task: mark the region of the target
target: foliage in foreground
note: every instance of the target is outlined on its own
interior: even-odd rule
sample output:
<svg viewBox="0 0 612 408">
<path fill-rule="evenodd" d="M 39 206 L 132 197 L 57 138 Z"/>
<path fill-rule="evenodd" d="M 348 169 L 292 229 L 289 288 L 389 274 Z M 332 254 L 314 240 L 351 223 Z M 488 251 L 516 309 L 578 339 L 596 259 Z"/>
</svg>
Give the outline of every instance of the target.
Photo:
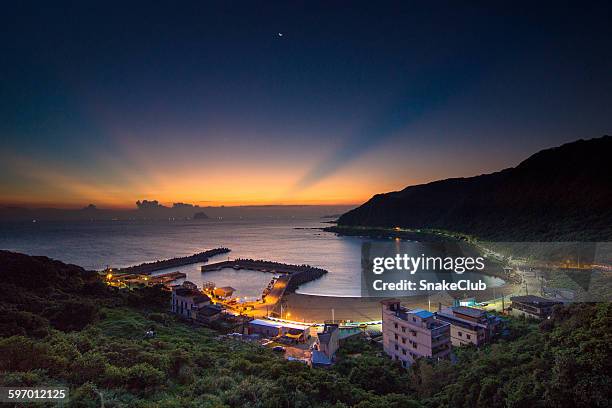
<svg viewBox="0 0 612 408">
<path fill-rule="evenodd" d="M 611 389 L 612 306 L 608 304 L 580 304 L 556 310 L 554 318 L 539 324 L 511 320 L 509 337 L 481 350 L 469 348 L 459 350 L 456 364 L 421 361 L 408 372 L 383 356 L 380 348 L 358 339 L 347 343 L 341 350 L 338 364 L 331 370 L 311 369 L 300 363 L 285 361 L 269 350 L 256 345 L 219 339 L 215 331 L 190 326 L 166 314 L 167 294 L 156 289 L 132 292 L 113 292 L 88 274 L 68 287 L 47 283 L 28 286 L 10 279 L 0 265 L 0 309 L 24 318 L 16 324 L 7 319 L 0 321 L 0 386 L 66 385 L 71 389 L 71 406 L 99 406 L 102 399 L 106 407 L 124 406 L 203 407 L 395 407 L 576 407 L 606 406 L 612 398 Z M 91 313 L 76 313 L 67 306 L 67 302 L 77 308 L 84 304 Z M 152 327 L 157 337 L 146 339 L 143 334 Z M 32 268 L 25 258 L 20 260 L 20 268 Z M 56 270 L 51 273 L 59 282 L 63 276 Z M 57 309 L 64 311 L 59 319 Z M 78 268 L 69 273 L 81 273 Z"/>
</svg>

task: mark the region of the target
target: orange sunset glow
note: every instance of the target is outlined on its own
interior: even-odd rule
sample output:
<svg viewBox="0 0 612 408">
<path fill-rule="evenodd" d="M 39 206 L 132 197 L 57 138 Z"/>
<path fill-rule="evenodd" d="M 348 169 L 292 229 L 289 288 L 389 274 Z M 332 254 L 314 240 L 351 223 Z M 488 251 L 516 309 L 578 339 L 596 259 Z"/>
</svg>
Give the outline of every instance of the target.
<svg viewBox="0 0 612 408">
<path fill-rule="evenodd" d="M 514 166 L 534 151 L 575 140 L 577 136 L 604 134 L 609 124 L 607 93 L 609 69 L 588 69 L 580 76 L 583 58 L 546 57 L 560 42 L 541 31 L 512 33 L 505 25 L 483 17 L 486 42 L 469 19 L 456 21 L 452 12 L 431 26 L 420 27 L 420 16 L 413 25 L 380 19 L 374 24 L 368 12 L 345 27 L 334 17 L 321 27 L 318 18 L 300 12 L 279 18 L 268 15 L 256 21 L 233 11 L 231 21 L 198 14 L 172 31 L 121 14 L 114 24 L 103 18 L 81 19 L 50 10 L 13 28 L 21 34 L 10 38 L 1 77 L 3 94 L 0 106 L 0 206 L 80 208 L 91 203 L 104 208 L 134 208 L 136 200 L 156 200 L 164 204 L 183 202 L 201 206 L 291 204 L 360 204 L 376 194 L 449 177 L 472 176 Z M 445 17 L 459 24 L 451 36 L 438 28 L 449 24 Z M 398 31 L 390 37 L 388 27 Z"/>
<path fill-rule="evenodd" d="M 136 201 L 142 199 L 154 199 L 164 204 L 183 202 L 205 206 L 236 205 L 305 204 L 359 204 L 378 192 L 401 189 L 407 185 L 430 181 L 457 172 L 469 175 L 481 169 L 483 162 L 476 167 L 472 163 L 452 158 L 451 152 L 429 159 L 429 153 L 421 151 L 410 155 L 403 155 L 393 152 L 393 146 L 388 145 L 363 155 L 315 181 L 304 185 L 304 176 L 321 165 L 327 154 L 319 149 L 305 148 L 300 151 L 289 151 L 282 155 L 260 148 L 249 151 L 248 147 L 218 146 L 213 153 L 205 149 L 187 149 L 164 143 L 153 146 L 135 146 L 123 141 L 115 152 L 104 151 L 86 152 L 89 158 L 85 165 L 51 159 L 42 159 L 14 152 L 1 154 L 3 162 L 9 166 L 12 177 L 2 188 L 1 202 L 10 205 L 25 205 L 36 207 L 78 208 L 90 203 L 107 208 L 133 208 Z M 495 170 L 495 160 L 491 159 L 489 167 Z"/>
</svg>

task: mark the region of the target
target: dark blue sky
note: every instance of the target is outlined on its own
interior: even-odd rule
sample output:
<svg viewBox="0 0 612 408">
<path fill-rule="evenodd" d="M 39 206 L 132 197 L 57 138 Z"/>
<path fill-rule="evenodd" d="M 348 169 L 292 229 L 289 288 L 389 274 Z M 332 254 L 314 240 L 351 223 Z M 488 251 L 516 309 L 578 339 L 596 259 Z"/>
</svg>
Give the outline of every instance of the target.
<svg viewBox="0 0 612 408">
<path fill-rule="evenodd" d="M 610 133 L 612 119 L 612 12 L 607 4 L 500 2 L 486 8 L 477 4 L 405 2 L 217 2 L 139 4 L 42 2 L 38 5 L 4 4 L 0 22 L 2 27 L 0 77 L 0 202 L 39 205 L 79 205 L 92 201 L 102 205 L 129 206 L 137 199 L 222 203 L 357 203 L 374 194 L 444 177 L 472 175 L 514 165 L 535 151 L 570 141 Z"/>
</svg>

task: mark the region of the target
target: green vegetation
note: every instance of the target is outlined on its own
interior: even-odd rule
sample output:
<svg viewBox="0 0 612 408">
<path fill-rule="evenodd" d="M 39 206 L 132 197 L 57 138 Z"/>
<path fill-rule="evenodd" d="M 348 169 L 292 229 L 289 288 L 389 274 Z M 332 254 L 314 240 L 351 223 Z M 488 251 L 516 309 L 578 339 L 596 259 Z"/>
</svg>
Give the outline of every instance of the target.
<svg viewBox="0 0 612 408">
<path fill-rule="evenodd" d="M 99 284 L 97 276 L 78 268 L 41 259 L 0 252 L 0 307 L 3 313 L 19 318 L 16 323 L 3 318 L 0 328 L 0 386 L 66 385 L 71 389 L 70 407 L 99 406 L 102 398 L 106 407 L 130 406 L 141 407 L 386 407 L 512 407 L 607 406 L 612 397 L 610 384 L 612 336 L 612 306 L 608 304 L 583 304 L 557 310 L 553 318 L 540 324 L 511 319 L 509 334 L 505 339 L 483 349 L 460 349 L 456 364 L 422 361 L 410 370 L 405 370 L 384 356 L 380 347 L 357 338 L 348 342 L 340 350 L 338 363 L 331 369 L 311 369 L 301 363 L 285 361 L 270 350 L 257 345 L 219 338 L 216 332 L 184 323 L 167 314 L 168 294 L 155 288 L 131 292 L 114 290 Z M 18 270 L 38 276 L 37 281 L 22 284 L 10 273 Z M 39 274 L 44 269 L 55 279 L 50 282 Z M 147 339 L 144 333 L 152 328 L 157 334 Z M 73 283 L 65 287 L 55 283 L 69 281 Z"/>
</svg>

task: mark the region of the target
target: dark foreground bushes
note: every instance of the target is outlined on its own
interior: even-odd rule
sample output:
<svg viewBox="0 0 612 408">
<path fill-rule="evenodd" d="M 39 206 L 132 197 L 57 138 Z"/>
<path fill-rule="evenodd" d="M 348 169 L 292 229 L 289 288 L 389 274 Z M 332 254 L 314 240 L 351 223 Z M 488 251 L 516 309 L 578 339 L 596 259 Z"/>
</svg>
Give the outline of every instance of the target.
<svg viewBox="0 0 612 408">
<path fill-rule="evenodd" d="M 540 324 L 510 319 L 510 336 L 480 350 L 469 348 L 456 350 L 457 361 L 434 363 L 422 360 L 409 370 L 405 370 L 384 356 L 379 346 L 356 339 L 344 345 L 339 354 L 337 364 L 329 370 L 311 369 L 298 362 L 288 362 L 264 347 L 230 340 L 219 340 L 215 331 L 186 325 L 167 314 L 168 294 L 156 287 L 127 293 L 101 286 L 82 269 L 52 262 L 47 266 L 60 269 L 51 273 L 61 284 L 73 273 L 78 283 L 65 288 L 58 284 L 20 285 L 2 280 L 3 269 L 0 261 L 0 386 L 66 386 L 70 388 L 71 406 L 114 407 L 357 407 L 361 408 L 448 407 L 606 407 L 612 399 L 610 374 L 612 370 L 612 307 L 609 303 L 576 305 L 558 309 L 552 318 Z M 21 267 L 43 267 L 39 259 L 32 265 L 20 256 Z M 157 335 L 150 339 L 143 334 L 153 327 Z"/>
</svg>

